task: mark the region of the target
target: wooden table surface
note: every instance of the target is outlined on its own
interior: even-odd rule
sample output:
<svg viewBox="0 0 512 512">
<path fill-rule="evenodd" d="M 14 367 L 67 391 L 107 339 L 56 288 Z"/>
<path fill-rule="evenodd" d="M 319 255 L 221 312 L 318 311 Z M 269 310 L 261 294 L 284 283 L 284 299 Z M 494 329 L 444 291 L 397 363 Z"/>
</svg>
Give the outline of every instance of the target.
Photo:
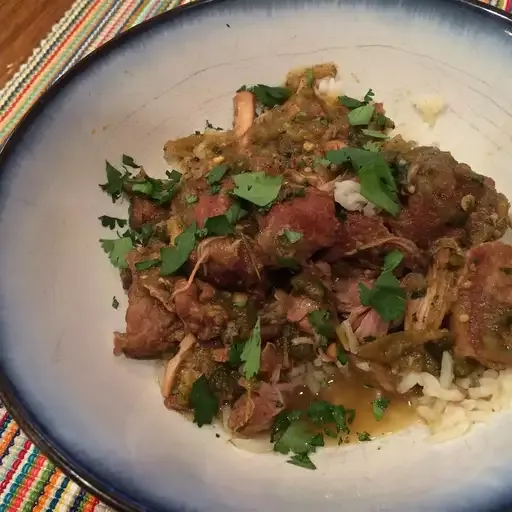
<svg viewBox="0 0 512 512">
<path fill-rule="evenodd" d="M 73 3 L 73 0 L 0 0 L 0 40 L 0 89 L 27 59 L 52 27 L 63 15 Z"/>
</svg>

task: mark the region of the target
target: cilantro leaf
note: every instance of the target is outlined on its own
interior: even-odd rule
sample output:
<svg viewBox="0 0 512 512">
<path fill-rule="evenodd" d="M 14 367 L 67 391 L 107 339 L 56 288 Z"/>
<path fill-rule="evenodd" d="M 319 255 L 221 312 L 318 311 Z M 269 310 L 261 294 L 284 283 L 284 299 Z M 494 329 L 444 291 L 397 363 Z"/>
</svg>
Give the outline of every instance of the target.
<svg viewBox="0 0 512 512">
<path fill-rule="evenodd" d="M 351 433 L 347 426 L 346 411 L 344 405 L 334 405 L 325 400 L 316 400 L 310 404 L 307 410 L 307 414 L 315 425 L 320 426 L 326 426 L 332 424 L 334 424 L 338 433 L 342 431 L 346 433 Z"/>
<path fill-rule="evenodd" d="M 233 192 L 233 194 L 258 206 L 263 207 L 269 204 L 277 198 L 282 185 L 283 180 L 283 176 L 272 176 L 268 175 L 264 172 L 253 172 L 235 175 L 233 178 L 236 186 Z"/>
<path fill-rule="evenodd" d="M 205 376 L 203 374 L 193 383 L 189 397 L 189 402 L 194 411 L 194 417 L 193 421 L 200 427 L 206 424 L 211 424 L 218 411 L 219 406 L 217 397 L 212 392 Z"/>
<path fill-rule="evenodd" d="M 365 431 L 366 432 L 359 433 L 358 431 L 357 435 L 360 442 L 362 442 L 371 441 L 372 439 L 369 433 Z"/>
<path fill-rule="evenodd" d="M 396 277 L 389 271 L 382 273 L 375 282 L 373 288 L 369 288 L 363 284 L 359 282 L 359 296 L 362 305 L 373 307 L 382 319 L 387 322 L 395 320 L 399 318 L 404 314 L 406 301 L 406 291 L 400 287 L 400 283 Z"/>
<path fill-rule="evenodd" d="M 107 183 L 100 185 L 101 189 L 111 196 L 113 204 L 117 201 L 122 194 L 123 190 L 123 177 L 122 173 L 115 168 L 106 160 L 106 169 Z"/>
<path fill-rule="evenodd" d="M 275 87 L 260 84 L 250 87 L 244 86 L 239 90 L 246 90 L 254 94 L 259 103 L 265 107 L 272 108 L 277 105 L 282 105 L 291 97 L 292 91 L 285 87 L 273 86 Z"/>
<path fill-rule="evenodd" d="M 222 236 L 234 233 L 233 228 L 226 215 L 222 214 L 222 215 L 213 216 L 206 219 L 204 226 L 207 230 L 209 235 L 218 236 Z"/>
<path fill-rule="evenodd" d="M 115 296 L 113 296 L 112 303 L 112 308 L 113 308 L 117 310 L 119 306 L 119 302 Z"/>
<path fill-rule="evenodd" d="M 383 270 L 384 272 L 389 271 L 395 270 L 399 266 L 403 259 L 403 253 L 398 250 L 393 250 L 386 255 L 384 261 Z"/>
<path fill-rule="evenodd" d="M 137 164 L 131 156 L 124 154 L 122 156 L 122 164 L 129 167 L 134 168 L 136 169 L 141 167 L 141 166 Z"/>
<path fill-rule="evenodd" d="M 367 136 L 379 139 L 388 139 L 390 138 L 386 133 L 379 131 L 368 129 L 362 129 L 362 133 Z"/>
<path fill-rule="evenodd" d="M 240 220 L 247 216 L 248 212 L 242 208 L 238 202 L 234 202 L 226 212 L 226 216 L 230 224 L 234 225 Z"/>
<path fill-rule="evenodd" d="M 244 364 L 243 373 L 245 378 L 249 380 L 256 376 L 259 372 L 260 368 L 261 350 L 261 341 L 260 320 L 259 316 L 249 338 L 245 344 L 241 355 L 241 359 Z"/>
<path fill-rule="evenodd" d="M 307 413 L 315 425 L 324 425 L 329 423 L 333 423 L 332 407 L 333 407 L 331 403 L 325 400 L 318 400 L 311 402 L 307 409 Z"/>
<path fill-rule="evenodd" d="M 135 264 L 135 268 L 140 271 L 148 270 L 149 269 L 156 266 L 160 265 L 161 261 L 160 259 L 150 259 L 152 260 L 147 260 L 139 262 Z"/>
<path fill-rule="evenodd" d="M 365 126 L 369 124 L 372 118 L 376 108 L 372 105 L 364 105 L 350 111 L 348 114 L 348 121 L 351 126 Z"/>
<path fill-rule="evenodd" d="M 198 200 L 198 199 L 197 195 L 187 195 L 185 198 L 185 202 L 188 204 L 193 204 L 197 202 Z"/>
<path fill-rule="evenodd" d="M 287 462 L 294 465 L 308 469 L 315 470 L 317 469 L 314 463 L 312 462 L 307 453 L 302 453 L 304 454 L 296 454 L 291 457 Z"/>
<path fill-rule="evenodd" d="M 303 235 L 299 232 L 286 229 L 285 229 L 283 233 L 283 235 L 290 244 L 293 244 L 297 242 L 302 239 Z"/>
<path fill-rule="evenodd" d="M 196 243 L 196 225 L 194 221 L 192 225 L 176 237 L 174 247 L 165 247 L 160 250 L 161 262 L 161 269 L 160 273 L 162 276 L 174 274 L 178 270 L 186 263 L 190 254 L 194 250 Z"/>
<path fill-rule="evenodd" d="M 306 422 L 301 420 L 295 420 L 290 423 L 280 438 L 275 444 L 274 451 L 287 455 L 290 451 L 296 454 L 308 453 L 316 450 L 315 445 L 311 442 L 318 442 L 318 438 L 312 432 L 310 428 Z"/>
<path fill-rule="evenodd" d="M 326 157 L 332 164 L 341 164 L 349 160 L 356 171 L 369 164 L 378 165 L 387 165 L 386 160 L 380 155 L 364 149 L 347 147 L 339 150 L 331 150 L 326 153 Z"/>
<path fill-rule="evenodd" d="M 224 176 L 229 168 L 227 164 L 222 164 L 216 166 L 211 169 L 209 173 L 207 173 L 205 177 L 208 184 L 212 185 L 221 181 Z"/>
<path fill-rule="evenodd" d="M 133 241 L 129 236 L 116 239 L 101 239 L 100 242 L 103 249 L 109 256 L 111 263 L 116 267 L 121 269 L 128 268 L 128 264 L 126 260 L 126 256 L 134 247 Z"/>
<path fill-rule="evenodd" d="M 365 102 L 363 101 L 358 100 L 354 98 L 343 95 L 338 97 L 338 99 L 339 103 L 351 109 L 354 109 L 365 105 Z"/>
<path fill-rule="evenodd" d="M 379 143 L 378 142 L 368 141 L 362 146 L 363 148 L 364 149 L 370 152 L 374 152 L 376 153 L 380 152 L 380 150 L 381 148 Z"/>
<path fill-rule="evenodd" d="M 338 344 L 337 347 L 337 359 L 342 365 L 346 365 L 348 362 L 348 357 L 344 349 L 341 345 Z"/>
<path fill-rule="evenodd" d="M 360 169 L 358 173 L 361 187 L 359 192 L 367 199 L 379 207 L 385 210 L 394 216 L 399 215 L 401 208 L 397 197 L 396 184 L 388 164 L 376 163 L 372 164 L 368 164 Z"/>
<path fill-rule="evenodd" d="M 116 224 L 120 227 L 118 228 L 122 228 L 127 224 L 127 220 L 113 217 L 110 217 L 106 215 L 104 215 L 97 218 L 100 220 L 103 227 L 107 227 L 112 230 L 116 228 Z"/>
<path fill-rule="evenodd" d="M 335 334 L 334 326 L 330 322 L 331 317 L 331 313 L 324 309 L 320 309 L 315 311 L 308 313 L 308 319 L 315 332 L 321 336 L 328 338 L 333 338 Z"/>
<path fill-rule="evenodd" d="M 232 366 L 239 366 L 242 362 L 241 358 L 245 343 L 243 342 L 233 342 L 230 346 L 228 360 L 228 364 Z"/>
<path fill-rule="evenodd" d="M 219 183 L 215 183 L 211 185 L 208 192 L 209 192 L 209 195 L 216 195 L 220 192 L 221 188 L 221 184 Z"/>
<path fill-rule="evenodd" d="M 167 171 L 166 174 L 169 179 L 157 179 L 146 176 L 142 178 L 129 178 L 125 179 L 125 184 L 132 192 L 146 196 L 159 204 L 164 204 L 170 201 L 175 196 L 179 189 L 179 184 L 182 174 L 174 170 L 171 172 Z"/>
<path fill-rule="evenodd" d="M 313 71 L 312 69 L 308 69 L 306 72 L 306 86 L 308 87 L 312 87 L 314 82 L 314 76 Z"/>
<path fill-rule="evenodd" d="M 389 405 L 390 401 L 390 400 L 383 397 L 378 398 L 372 402 L 373 408 L 373 413 L 376 420 L 378 421 L 382 420 L 383 417 L 385 412 Z"/>
<path fill-rule="evenodd" d="M 375 95 L 373 90 L 371 89 L 370 88 L 366 94 L 365 94 L 364 98 L 364 102 L 369 103 L 371 100 L 372 102 Z"/>
</svg>

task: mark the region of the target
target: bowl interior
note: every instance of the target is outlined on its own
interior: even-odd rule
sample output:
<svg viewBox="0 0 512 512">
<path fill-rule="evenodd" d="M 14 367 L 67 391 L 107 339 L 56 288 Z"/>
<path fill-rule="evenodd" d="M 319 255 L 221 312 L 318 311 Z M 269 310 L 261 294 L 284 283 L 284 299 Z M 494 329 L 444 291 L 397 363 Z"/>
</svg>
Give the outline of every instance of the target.
<svg viewBox="0 0 512 512">
<path fill-rule="evenodd" d="M 480 173 L 493 176 L 499 190 L 512 196 L 512 174 L 509 170 L 512 154 L 512 46 L 503 21 L 482 16 L 454 2 L 375 1 L 349 2 L 237 1 L 214 3 L 207 9 L 194 9 L 132 37 L 97 59 L 50 100 L 32 125 L 19 131 L 4 156 L 0 198 L 0 262 L 1 366 L 34 423 L 48 435 L 48 439 L 101 480 L 113 495 L 121 493 L 147 510 L 178 508 L 215 511 L 340 509 L 367 510 L 461 510 L 467 502 L 476 508 L 507 495 L 512 445 L 507 433 L 512 426 L 512 415 L 497 416 L 488 426 L 475 428 L 469 436 L 438 447 L 425 441 L 426 431 L 420 427 L 372 443 L 322 451 L 315 459 L 319 469 L 313 473 L 288 465 L 281 456 L 251 454 L 235 449 L 223 435 L 217 440 L 213 428 L 199 428 L 163 407 L 152 363 L 130 361 L 112 356 L 112 330 L 123 330 L 126 301 L 117 275 L 100 247 L 97 239 L 110 236 L 96 219 L 101 215 L 126 216 L 126 204 L 113 205 L 97 186 L 104 181 L 105 159 L 117 164 L 123 152 L 133 156 L 153 175 L 165 172 L 162 150 L 165 141 L 203 128 L 207 119 L 215 125 L 229 126 L 232 119 L 232 95 L 242 84 L 280 84 L 289 68 L 328 61 L 338 64 L 344 93 L 361 97 L 371 86 L 405 137 L 443 148 Z M 447 107 L 433 129 L 424 124 L 413 106 L 416 97 L 441 94 Z M 117 311 L 110 306 L 114 295 L 122 304 Z"/>
</svg>

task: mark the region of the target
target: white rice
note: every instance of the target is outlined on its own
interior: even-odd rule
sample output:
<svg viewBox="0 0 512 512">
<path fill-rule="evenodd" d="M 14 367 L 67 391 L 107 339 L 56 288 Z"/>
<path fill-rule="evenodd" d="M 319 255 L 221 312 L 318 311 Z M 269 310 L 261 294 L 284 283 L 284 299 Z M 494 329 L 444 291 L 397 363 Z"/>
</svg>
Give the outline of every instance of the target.
<svg viewBox="0 0 512 512">
<path fill-rule="evenodd" d="M 432 441 L 440 442 L 455 438 L 467 432 L 474 423 L 487 421 L 492 413 L 512 407 L 512 369 L 503 370 L 499 372 L 492 370 L 486 370 L 478 380 L 478 385 L 471 385 L 471 380 L 466 378 L 455 380 L 453 370 L 453 358 L 448 352 L 444 352 L 439 379 L 428 373 L 410 373 L 404 376 L 398 387 L 399 393 L 405 393 L 417 385 L 423 388 L 423 396 L 419 399 L 416 412 L 426 423 L 430 430 Z"/>
<path fill-rule="evenodd" d="M 349 211 L 362 211 L 365 216 L 373 216 L 376 212 L 376 206 L 363 196 L 360 192 L 361 188 L 360 183 L 352 180 L 337 181 L 334 186 L 334 200 L 344 208 Z"/>
</svg>

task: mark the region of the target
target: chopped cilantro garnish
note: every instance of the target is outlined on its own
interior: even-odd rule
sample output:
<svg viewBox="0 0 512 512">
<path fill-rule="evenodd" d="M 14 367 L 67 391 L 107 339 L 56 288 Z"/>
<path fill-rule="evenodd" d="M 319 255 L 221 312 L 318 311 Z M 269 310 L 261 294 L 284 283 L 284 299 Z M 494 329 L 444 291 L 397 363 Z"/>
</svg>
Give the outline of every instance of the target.
<svg viewBox="0 0 512 512">
<path fill-rule="evenodd" d="M 334 327 L 330 321 L 331 319 L 331 313 L 324 309 L 321 309 L 308 313 L 307 317 L 311 325 L 316 333 L 327 338 L 331 338 L 335 336 L 335 331 Z"/>
<path fill-rule="evenodd" d="M 314 76 L 313 71 L 312 69 L 308 69 L 306 72 L 306 86 L 308 87 L 312 87 L 314 82 Z"/>
<path fill-rule="evenodd" d="M 259 84 L 251 87 L 243 86 L 238 91 L 246 90 L 254 94 L 259 103 L 263 106 L 269 108 L 273 108 L 274 106 L 281 105 L 287 101 L 292 96 L 292 91 L 285 87 L 278 87 L 280 86 L 273 87 L 261 84 Z"/>
<path fill-rule="evenodd" d="M 362 305 L 373 307 L 384 321 L 392 321 L 401 317 L 404 313 L 407 294 L 405 290 L 400 287 L 400 283 L 397 278 L 393 275 L 392 271 L 399 265 L 402 260 L 403 256 L 399 251 L 393 251 L 386 256 L 384 264 L 384 271 L 375 282 L 373 288 L 369 288 L 365 285 L 359 282 L 359 296 Z"/>
<path fill-rule="evenodd" d="M 348 362 L 348 357 L 344 349 L 341 345 L 337 345 L 337 359 L 342 365 L 346 365 Z"/>
<path fill-rule="evenodd" d="M 129 167 L 134 168 L 136 169 L 141 167 L 141 166 L 137 164 L 131 156 L 124 154 L 122 156 L 122 164 Z"/>
<path fill-rule="evenodd" d="M 240 220 L 247 216 L 248 212 L 244 210 L 238 202 L 234 202 L 226 212 L 226 216 L 230 224 L 234 225 Z"/>
<path fill-rule="evenodd" d="M 365 94 L 364 98 L 364 102 L 369 103 L 371 100 L 372 102 L 375 95 L 373 90 L 371 89 L 370 88 L 366 94 Z"/>
<path fill-rule="evenodd" d="M 371 441 L 372 439 L 369 433 L 365 431 L 366 432 L 359 433 L 358 431 L 357 435 L 360 442 L 362 442 Z"/>
<path fill-rule="evenodd" d="M 115 296 L 114 296 L 112 300 L 112 308 L 116 309 L 117 310 L 119 306 L 119 302 Z"/>
<path fill-rule="evenodd" d="M 343 95 L 338 98 L 339 103 L 351 109 L 354 109 L 365 105 L 365 102 L 363 101 L 358 100 L 354 98 Z"/>
<path fill-rule="evenodd" d="M 362 129 L 362 133 L 367 136 L 379 139 L 389 139 L 390 137 L 386 134 L 384 132 L 368 129 Z"/>
<path fill-rule="evenodd" d="M 207 230 L 209 235 L 216 236 L 222 236 L 234 233 L 233 232 L 233 228 L 227 216 L 223 214 L 212 217 L 207 218 L 205 222 L 204 226 Z"/>
<path fill-rule="evenodd" d="M 228 364 L 232 366 L 239 366 L 242 362 L 241 356 L 244 348 L 245 342 L 234 342 L 230 345 L 228 361 Z"/>
<path fill-rule="evenodd" d="M 298 270 L 300 267 L 298 262 L 294 258 L 284 257 L 278 257 L 277 261 L 279 266 L 280 266 L 284 268 L 288 268 L 292 270 Z"/>
<path fill-rule="evenodd" d="M 197 195 L 187 195 L 185 198 L 185 202 L 188 204 L 193 204 L 197 202 L 198 200 L 198 199 Z"/>
<path fill-rule="evenodd" d="M 296 420 L 291 422 L 274 446 L 274 451 L 287 455 L 290 451 L 296 454 L 302 454 L 316 451 L 316 447 L 312 442 L 318 442 L 318 438 L 311 431 L 308 424 L 304 421 L 300 420 Z"/>
<path fill-rule="evenodd" d="M 386 182 L 391 183 L 388 177 L 389 168 L 381 168 L 379 169 L 374 166 L 363 167 L 359 173 L 361 188 L 361 194 L 371 202 L 396 217 L 400 212 L 401 208 L 398 203 L 397 194 L 386 185 Z"/>
<path fill-rule="evenodd" d="M 348 114 L 348 121 L 351 126 L 367 126 L 370 122 L 373 116 L 375 109 L 374 105 L 364 105 L 351 110 Z"/>
<path fill-rule="evenodd" d="M 152 260 L 147 260 L 139 262 L 135 264 L 135 268 L 140 271 L 148 270 L 149 269 L 156 266 L 160 265 L 161 261 L 160 259 L 150 259 Z"/>
<path fill-rule="evenodd" d="M 346 433 L 351 433 L 347 426 L 346 411 L 344 405 L 334 405 L 324 400 L 317 400 L 310 404 L 307 410 L 307 414 L 313 423 L 318 426 L 325 426 L 334 424 L 338 433 L 342 431 Z"/>
<path fill-rule="evenodd" d="M 113 217 L 110 217 L 106 215 L 104 215 L 97 218 L 100 220 L 103 227 L 107 227 L 112 230 L 116 228 L 116 223 L 119 228 L 123 228 L 127 223 L 127 220 Z"/>
<path fill-rule="evenodd" d="M 287 241 L 291 244 L 293 244 L 297 242 L 302 239 L 303 235 L 299 232 L 286 229 L 285 229 L 283 233 L 283 235 Z"/>
<path fill-rule="evenodd" d="M 200 427 L 206 424 L 211 424 L 218 411 L 218 399 L 212 392 L 205 376 L 202 375 L 193 383 L 189 397 L 189 401 L 191 406 L 194 411 L 194 422 Z"/>
<path fill-rule="evenodd" d="M 367 151 L 376 153 L 380 152 L 381 147 L 379 143 L 377 142 L 371 141 L 367 141 L 362 147 Z"/>
<path fill-rule="evenodd" d="M 160 204 L 168 203 L 175 195 L 178 191 L 179 187 L 178 186 L 182 176 L 178 171 L 173 170 L 172 172 L 167 171 L 166 174 L 168 178 L 167 180 L 156 179 L 148 177 L 146 177 L 141 181 L 137 179 L 133 180 L 127 180 L 127 185 L 132 187 L 133 192 L 148 196 L 151 199 Z"/>
<path fill-rule="evenodd" d="M 373 100 L 374 94 L 373 90 L 371 88 L 365 95 L 363 100 L 361 101 L 354 98 L 350 97 L 344 95 L 339 97 L 338 100 L 341 104 L 351 109 L 355 109 L 364 106 Z"/>
<path fill-rule="evenodd" d="M 316 164 L 326 167 L 330 167 L 329 166 L 331 163 L 331 161 L 325 158 L 317 158 L 315 161 Z"/>
<path fill-rule="evenodd" d="M 373 413 L 376 420 L 378 421 L 382 420 L 383 417 L 385 412 L 388 407 L 390 400 L 383 397 L 378 398 L 372 402 L 373 408 Z"/>
<path fill-rule="evenodd" d="M 282 185 L 283 180 L 283 176 L 270 176 L 263 172 L 254 172 L 235 175 L 233 178 L 236 186 L 233 192 L 233 194 L 258 206 L 263 207 L 269 204 L 277 198 Z"/>
<path fill-rule="evenodd" d="M 215 183 L 211 185 L 208 191 L 210 195 L 215 195 L 219 193 L 221 189 L 221 184 L 219 183 Z"/>
<path fill-rule="evenodd" d="M 241 359 L 244 364 L 243 373 L 245 378 L 249 380 L 256 376 L 260 370 L 261 348 L 260 319 L 259 316 L 249 338 L 245 343 L 241 356 Z"/>
<path fill-rule="evenodd" d="M 194 250 L 196 243 L 196 224 L 194 223 L 179 235 L 176 238 L 174 247 L 165 247 L 160 250 L 161 262 L 161 269 L 160 273 L 164 276 L 173 274 L 185 264 L 190 254 Z"/>
<path fill-rule="evenodd" d="M 206 180 L 209 185 L 220 182 L 226 173 L 229 168 L 227 164 L 222 164 L 212 168 L 209 173 L 205 175 Z"/>
<path fill-rule="evenodd" d="M 386 255 L 384 259 L 383 270 L 384 272 L 389 271 L 395 270 L 399 266 L 403 259 L 403 253 L 398 250 L 393 250 Z"/>
<path fill-rule="evenodd" d="M 123 174 L 114 167 L 106 160 L 106 169 L 107 183 L 100 185 L 101 189 L 111 196 L 112 202 L 116 202 L 122 194 L 123 188 Z"/>
<path fill-rule="evenodd" d="M 298 454 L 291 456 L 289 460 L 287 462 L 294 465 L 304 468 L 308 469 L 315 470 L 317 469 L 314 463 L 310 459 L 308 454 L 304 453 L 302 454 Z"/>
<path fill-rule="evenodd" d="M 134 247 L 133 241 L 129 236 L 116 239 L 101 239 L 100 242 L 103 249 L 109 256 L 111 262 L 115 267 L 123 269 L 128 268 L 128 264 L 126 260 L 126 256 Z"/>
</svg>

